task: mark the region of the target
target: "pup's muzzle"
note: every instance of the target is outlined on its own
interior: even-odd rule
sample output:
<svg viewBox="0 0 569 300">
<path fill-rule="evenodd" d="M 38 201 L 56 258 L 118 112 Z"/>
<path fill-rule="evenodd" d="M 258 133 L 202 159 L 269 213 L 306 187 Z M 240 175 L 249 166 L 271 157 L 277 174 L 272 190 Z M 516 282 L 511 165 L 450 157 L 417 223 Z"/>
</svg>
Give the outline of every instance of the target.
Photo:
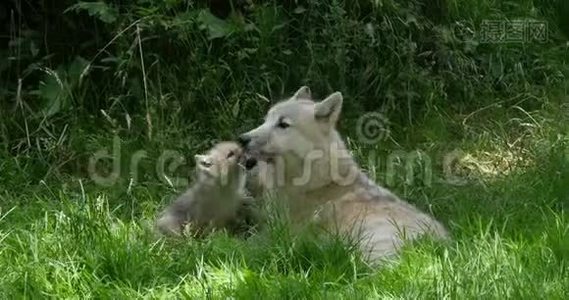
<svg viewBox="0 0 569 300">
<path fill-rule="evenodd" d="M 250 170 L 255 167 L 257 163 L 257 159 L 253 157 L 247 157 L 245 161 L 245 168 L 248 170 Z"/>
</svg>

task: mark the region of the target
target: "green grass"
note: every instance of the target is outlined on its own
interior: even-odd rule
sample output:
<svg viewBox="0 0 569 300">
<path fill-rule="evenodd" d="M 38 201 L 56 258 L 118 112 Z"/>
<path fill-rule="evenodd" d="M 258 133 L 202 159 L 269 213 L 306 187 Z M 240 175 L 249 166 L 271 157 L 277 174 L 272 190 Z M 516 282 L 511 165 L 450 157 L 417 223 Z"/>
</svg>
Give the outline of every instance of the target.
<svg viewBox="0 0 569 300">
<path fill-rule="evenodd" d="M 528 298 L 567 299 L 569 294 L 569 131 L 568 80 L 569 73 L 567 0 L 482 1 L 458 0 L 306 1 L 263 1 L 240 16 L 221 20 L 208 14 L 203 5 L 180 1 L 121 1 L 121 6 L 84 3 L 63 14 L 76 0 L 62 0 L 45 9 L 22 1 L 23 19 L 17 13 L 0 34 L 10 45 L 0 51 L 0 85 L 0 295 L 1 299 L 74 298 L 280 298 L 303 299 L 454 298 Z M 398 262 L 374 270 L 364 264 L 353 243 L 337 237 L 292 234 L 278 219 L 265 230 L 245 239 L 218 233 L 204 240 L 156 240 L 149 228 L 157 213 L 184 188 L 159 176 L 155 166 L 167 149 L 179 154 L 185 161 L 167 160 L 167 176 L 187 178 L 192 166 L 192 155 L 209 147 L 216 140 L 232 138 L 258 124 L 271 104 L 256 95 L 278 100 L 306 83 L 319 98 L 338 90 L 346 97 L 340 128 L 361 165 L 375 175 L 378 181 L 442 221 L 451 231 L 452 241 L 444 244 L 426 240 L 407 246 Z M 481 43 L 482 21 L 533 20 L 547 23 L 548 40 L 516 43 Z M 113 186 L 96 185 L 89 176 L 88 159 L 99 150 L 112 152 L 115 138 L 120 141 L 120 175 Z M 389 118 L 390 135 L 376 144 L 367 144 L 357 136 L 357 120 L 363 113 L 380 111 Z M 385 163 L 392 153 L 410 153 L 417 149 L 427 156 L 414 161 L 415 174 L 409 174 L 403 165 L 390 175 Z M 462 184 L 451 183 L 443 159 L 456 150 L 463 151 L 449 168 Z M 418 170 L 430 164 L 433 172 L 430 183 Z M 134 175 L 131 171 L 131 158 L 144 153 Z"/>
<path fill-rule="evenodd" d="M 74 180 L 66 181 L 64 187 L 53 184 L 2 194 L 0 265 L 3 271 L 0 277 L 1 298 L 85 297 L 108 298 L 177 298 L 319 298 L 369 299 L 398 297 L 443 298 L 535 298 L 560 299 L 568 297 L 569 275 L 569 219 L 563 209 L 569 202 L 569 170 L 567 128 L 557 118 L 559 107 L 534 112 L 533 119 L 542 121 L 534 127 L 523 127 L 531 118 L 526 114 L 510 132 L 500 128 L 505 114 L 486 122 L 483 116 L 474 116 L 477 122 L 461 132 L 468 137 L 454 144 L 472 157 L 459 162 L 455 168 L 468 183 L 459 187 L 437 179 L 429 186 L 421 183 L 406 185 L 399 179 L 393 187 L 397 192 L 441 219 L 451 230 L 454 240 L 446 245 L 431 241 L 422 241 L 406 248 L 399 262 L 375 271 L 365 265 L 351 243 L 336 237 L 293 236 L 284 224 L 278 222 L 246 240 L 219 233 L 204 240 L 157 240 L 147 226 L 162 205 L 175 191 L 157 187 L 137 187 L 125 194 L 124 186 L 106 189 Z M 445 150 L 426 148 L 427 142 L 406 150 L 421 149 L 439 158 Z M 516 137 L 524 147 L 508 149 L 507 140 Z M 434 178 L 444 178 L 438 163 L 433 158 Z M 513 151 L 520 161 L 510 161 L 507 151 Z M 418 135 L 434 128 L 414 128 Z M 451 121 L 445 120 L 441 126 L 452 127 Z M 362 158 L 367 149 L 357 148 Z"/>
</svg>

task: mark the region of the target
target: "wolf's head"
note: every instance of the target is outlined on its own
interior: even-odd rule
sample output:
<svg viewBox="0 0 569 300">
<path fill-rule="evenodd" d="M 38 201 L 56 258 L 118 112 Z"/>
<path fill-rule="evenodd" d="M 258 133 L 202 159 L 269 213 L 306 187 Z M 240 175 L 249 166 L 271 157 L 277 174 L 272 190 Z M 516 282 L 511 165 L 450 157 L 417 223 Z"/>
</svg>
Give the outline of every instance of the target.
<svg viewBox="0 0 569 300">
<path fill-rule="evenodd" d="M 234 142 L 225 141 L 217 144 L 213 147 L 205 154 L 195 154 L 195 158 L 198 175 L 201 179 L 213 180 L 218 183 L 225 184 L 230 184 L 237 183 L 242 176 L 244 176 L 244 168 L 242 164 L 243 150 L 241 146 Z"/>
<path fill-rule="evenodd" d="M 304 172 L 315 172 L 315 174 L 308 174 L 311 178 L 317 176 L 325 181 L 323 177 L 330 177 L 320 173 L 329 172 L 329 161 L 331 148 L 345 149 L 345 147 L 335 128 L 341 112 L 343 99 L 342 94 L 337 92 L 331 94 L 322 101 L 313 101 L 308 87 L 303 86 L 290 98 L 275 104 L 268 112 L 263 123 L 258 127 L 240 136 L 239 141 L 249 155 L 254 159 L 274 164 L 277 159 L 282 161 L 288 173 L 298 177 Z M 307 163 L 311 164 L 308 168 Z"/>
</svg>

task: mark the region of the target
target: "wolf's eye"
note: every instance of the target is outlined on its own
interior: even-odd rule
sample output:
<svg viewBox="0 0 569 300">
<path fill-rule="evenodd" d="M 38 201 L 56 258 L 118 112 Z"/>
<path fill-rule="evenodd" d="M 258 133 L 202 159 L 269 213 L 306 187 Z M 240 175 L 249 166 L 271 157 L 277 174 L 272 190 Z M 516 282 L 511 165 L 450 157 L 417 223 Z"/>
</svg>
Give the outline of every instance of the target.
<svg viewBox="0 0 569 300">
<path fill-rule="evenodd" d="M 233 151 L 231 151 L 227 154 L 227 158 L 229 158 L 235 155 L 235 152 Z"/>
<path fill-rule="evenodd" d="M 291 126 L 290 125 L 290 124 L 281 119 L 277 124 L 277 127 L 282 128 L 280 129 L 285 129 Z"/>
</svg>

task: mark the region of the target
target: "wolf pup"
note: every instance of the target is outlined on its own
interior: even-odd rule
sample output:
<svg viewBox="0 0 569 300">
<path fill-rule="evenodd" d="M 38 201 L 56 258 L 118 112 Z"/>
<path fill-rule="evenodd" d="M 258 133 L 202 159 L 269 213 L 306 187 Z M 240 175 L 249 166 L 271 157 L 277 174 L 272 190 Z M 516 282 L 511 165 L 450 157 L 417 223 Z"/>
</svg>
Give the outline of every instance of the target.
<svg viewBox="0 0 569 300">
<path fill-rule="evenodd" d="M 180 196 L 161 213 L 156 223 L 157 230 L 162 234 L 178 236 L 184 234 L 184 229 L 188 224 L 190 233 L 196 236 L 206 233 L 214 229 L 226 228 L 237 222 L 239 211 L 246 207 L 248 199 L 245 194 L 246 168 L 241 164 L 243 152 L 242 148 L 235 142 L 220 142 L 205 154 L 195 154 L 197 176 L 197 180 L 192 187 Z"/>
<path fill-rule="evenodd" d="M 397 253 L 404 241 L 411 240 L 428 233 L 441 238 L 446 238 L 448 234 L 444 226 L 431 216 L 399 198 L 391 192 L 369 179 L 353 158 L 336 128 L 336 124 L 339 119 L 344 96 L 339 92 L 332 93 L 322 101 L 313 101 L 309 88 L 304 85 L 290 98 L 279 102 L 272 106 L 266 115 L 264 123 L 239 137 L 239 141 L 257 165 L 251 172 L 256 175 L 254 182 L 248 184 L 259 187 L 265 192 L 270 191 L 277 194 L 289 207 L 288 211 L 294 225 L 305 221 L 312 222 L 316 220 L 327 228 L 350 234 L 358 240 L 362 237 L 361 250 L 370 262 L 374 263 Z M 254 162 L 250 162 L 246 165 L 255 166 Z"/>
</svg>

